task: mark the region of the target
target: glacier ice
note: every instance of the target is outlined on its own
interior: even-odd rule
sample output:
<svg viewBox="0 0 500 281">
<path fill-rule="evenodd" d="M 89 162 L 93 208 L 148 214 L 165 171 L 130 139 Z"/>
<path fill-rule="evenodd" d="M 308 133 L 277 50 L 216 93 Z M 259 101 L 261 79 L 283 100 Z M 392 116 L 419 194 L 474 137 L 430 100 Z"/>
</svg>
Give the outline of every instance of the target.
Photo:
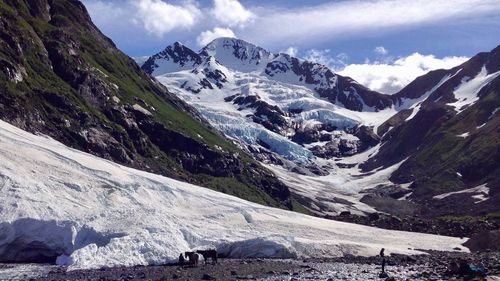
<svg viewBox="0 0 500 281">
<path fill-rule="evenodd" d="M 31 255 L 44 254 L 71 269 L 100 267 L 105 266 L 158 264 L 175 260 L 180 252 L 195 249 L 215 247 L 224 255 L 230 257 L 305 257 L 320 254 L 324 256 L 340 256 L 345 254 L 376 255 L 382 246 L 389 252 L 410 254 L 419 253 L 418 249 L 451 250 L 456 247 L 468 251 L 461 245 L 465 239 L 425 234 L 386 230 L 317 218 L 284 210 L 266 207 L 214 191 L 161 176 L 125 167 L 67 147 L 52 139 L 27 133 L 0 120 L 0 207 L 0 257 L 18 255 L 18 261 L 22 261 L 27 248 L 34 245 Z"/>
</svg>

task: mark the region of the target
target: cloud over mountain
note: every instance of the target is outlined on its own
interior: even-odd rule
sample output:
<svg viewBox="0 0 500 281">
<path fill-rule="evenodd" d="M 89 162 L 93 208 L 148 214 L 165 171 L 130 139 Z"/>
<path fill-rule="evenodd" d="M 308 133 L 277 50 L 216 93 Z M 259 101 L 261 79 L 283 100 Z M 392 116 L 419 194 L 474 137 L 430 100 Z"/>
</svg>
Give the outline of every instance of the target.
<svg viewBox="0 0 500 281">
<path fill-rule="evenodd" d="M 201 16 L 201 10 L 189 0 L 181 5 L 174 5 L 158 0 L 138 0 L 131 2 L 136 11 L 133 21 L 134 23 L 142 25 L 145 30 L 150 33 L 161 36 L 177 28 L 185 29 L 193 26 L 198 21 Z"/>
<path fill-rule="evenodd" d="M 252 12 L 246 9 L 239 1 L 235 0 L 214 0 L 213 2 L 214 4 L 211 10 L 211 14 L 215 17 L 215 19 L 221 23 L 229 26 L 242 25 L 253 19 L 255 16 Z"/>
<path fill-rule="evenodd" d="M 466 61 L 468 57 L 455 57 L 457 56 L 438 58 L 433 55 L 423 55 L 419 53 L 413 53 L 411 55 L 387 62 L 381 62 L 377 61 L 373 62 L 368 61 L 362 64 L 351 64 L 346 66 L 339 74 L 354 78 L 355 80 L 373 90 L 388 94 L 392 94 L 397 92 L 417 77 L 422 75 L 432 70 L 439 69 L 448 69 L 456 66 Z"/>
<path fill-rule="evenodd" d="M 206 45 L 212 41 L 217 38 L 224 37 L 236 37 L 234 33 L 231 29 L 227 28 L 215 27 L 214 29 L 205 31 L 200 34 L 197 38 L 197 44 L 200 46 L 204 46 Z"/>
<path fill-rule="evenodd" d="M 469 30 L 475 30 L 474 34 L 466 33 L 475 38 L 474 45 L 489 45 L 490 40 L 484 39 L 484 33 L 491 37 L 491 30 L 497 30 L 500 7 L 497 0 L 453 0 L 445 1 L 403 0 L 395 2 L 387 0 L 359 1 L 340 1 L 318 0 L 312 5 L 306 1 L 269 1 L 213 0 L 209 1 L 193 0 L 82 0 L 88 9 L 95 23 L 124 50 L 132 55 L 146 55 L 143 49 L 156 49 L 167 42 L 180 41 L 187 45 L 194 46 L 200 33 L 217 28 L 230 28 L 238 37 L 276 51 L 285 49 L 290 46 L 306 49 L 334 49 L 337 43 L 350 39 L 361 40 L 360 44 L 341 52 L 359 51 L 367 43 L 362 41 L 383 36 L 386 40 L 369 44 L 372 51 L 378 45 L 377 54 L 384 54 L 385 46 L 402 56 L 393 41 L 387 39 L 396 34 L 403 35 L 409 30 L 413 31 L 433 26 L 444 29 L 440 31 L 454 37 L 461 36 Z M 419 35 L 414 33 L 416 49 L 404 51 L 408 53 L 420 50 L 419 45 L 432 44 L 433 48 L 428 48 L 431 52 L 443 44 L 453 44 L 456 40 L 420 31 Z M 432 43 L 422 40 L 430 36 L 436 38 Z M 476 18 L 481 18 L 482 28 L 477 28 Z M 446 41 L 437 44 L 440 39 Z M 459 35 L 456 30 L 462 30 Z M 143 46 L 148 43 L 149 48 Z"/>
</svg>

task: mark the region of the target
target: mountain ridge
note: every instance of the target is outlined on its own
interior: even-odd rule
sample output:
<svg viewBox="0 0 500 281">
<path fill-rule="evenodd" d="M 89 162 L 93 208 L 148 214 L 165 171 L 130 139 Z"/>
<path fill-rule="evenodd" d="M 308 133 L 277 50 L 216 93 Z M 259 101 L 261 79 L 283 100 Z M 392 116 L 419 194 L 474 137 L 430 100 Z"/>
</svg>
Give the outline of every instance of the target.
<svg viewBox="0 0 500 281">
<path fill-rule="evenodd" d="M 480 53 L 467 62 L 449 70 L 435 70 L 417 78 L 395 95 L 386 95 L 373 92 L 349 78 L 336 75 L 325 66 L 297 59 L 285 54 L 272 54 L 257 46 L 239 39 L 218 38 L 196 54 L 213 58 L 214 75 L 206 75 L 208 69 L 199 65 L 193 68 L 169 73 L 158 73 L 157 78 L 164 84 L 174 89 L 176 94 L 197 108 L 211 124 L 250 151 L 255 158 L 265 163 L 283 167 L 294 175 L 318 176 L 318 181 L 310 184 L 322 186 L 321 177 L 331 177 L 337 166 L 352 176 L 364 178 L 380 170 L 393 169 L 391 173 L 379 180 L 380 190 L 374 182 L 367 194 L 352 202 L 363 202 L 384 213 L 391 209 L 384 205 L 391 204 L 401 205 L 391 211 L 396 215 L 400 212 L 420 213 L 432 217 L 473 214 L 479 216 L 489 215 L 498 211 L 494 204 L 494 197 L 476 204 L 467 193 L 451 197 L 462 196 L 475 211 L 471 212 L 453 208 L 447 211 L 440 207 L 441 200 L 431 198 L 446 191 L 451 192 L 474 187 L 482 182 L 464 184 L 446 179 L 447 189 L 423 180 L 432 171 L 413 164 L 423 148 L 432 149 L 431 143 L 439 142 L 439 132 L 447 129 L 446 121 L 474 110 L 476 102 L 481 103 L 485 95 L 466 92 L 473 86 L 484 90 L 495 85 L 498 47 L 489 52 Z M 361 158 L 357 164 L 345 159 L 373 151 L 367 158 Z M 294 186 L 287 173 L 275 170 L 287 184 Z M 291 189 L 303 196 L 307 189 L 297 185 Z M 318 204 L 317 195 L 307 194 L 306 199 Z M 489 145 L 487 150 L 495 154 L 495 145 Z M 321 210 L 313 207 L 314 212 L 323 213 L 331 207 Z M 498 160 L 488 161 L 489 165 L 500 165 Z M 494 184 L 484 173 L 480 178 Z M 349 94 L 341 93 L 346 87 L 352 89 Z M 430 157 L 424 166 L 433 167 Z M 454 146 L 455 142 L 445 141 L 446 145 Z M 486 194 L 492 196 L 496 193 L 490 189 Z M 390 192 L 395 192 L 396 199 L 389 197 Z M 398 186 L 394 191 L 382 191 L 393 189 L 390 185 Z M 359 171 L 354 172 L 351 167 L 358 167 Z M 414 200 L 417 205 L 407 200 L 402 197 Z M 454 98 L 462 92 L 463 98 Z M 460 86 L 465 89 L 455 93 Z M 418 176 L 410 176 L 414 170 Z M 481 159 L 490 159 L 485 154 Z M 492 137 L 498 133 L 487 133 Z M 222 53 L 220 60 L 217 53 Z M 362 89 L 361 96 L 357 89 Z"/>
<path fill-rule="evenodd" d="M 5 44 L 0 45 L 0 106 L 0 118 L 29 131 L 47 135 L 77 149 L 130 166 L 180 179 L 277 207 L 292 208 L 292 200 L 288 189 L 268 171 L 227 140 L 200 117 L 199 113 L 141 70 L 134 61 L 117 49 L 113 42 L 101 33 L 93 23 L 83 4 L 78 1 L 45 0 L 40 1 L 7 0 L 0 3 L 0 35 Z"/>
<path fill-rule="evenodd" d="M 178 41 L 168 46 L 161 52 L 150 57 L 142 66 L 143 70 L 154 76 L 160 75 L 166 72 L 173 72 L 173 68 L 166 71 L 162 71 L 157 64 L 155 68 L 155 62 L 162 59 L 175 61 L 178 57 L 171 51 L 174 50 L 178 53 L 183 54 L 186 58 L 190 56 L 195 58 L 192 66 L 201 63 L 200 58 L 214 57 L 223 65 L 236 70 L 249 71 L 263 71 L 270 76 L 282 74 L 288 70 L 292 70 L 295 74 L 301 76 L 300 81 L 304 81 L 309 84 L 313 84 L 318 77 L 322 79 L 321 85 L 327 88 L 318 88 L 318 93 L 322 96 L 327 98 L 333 102 L 340 102 L 345 107 L 352 110 L 362 111 L 365 105 L 372 107 L 376 110 L 384 109 L 392 104 L 391 96 L 372 91 L 355 81 L 354 79 L 336 74 L 328 68 L 318 63 L 302 60 L 283 53 L 274 54 L 262 48 L 241 39 L 229 38 L 222 37 L 213 40 L 198 52 L 193 51 Z M 340 95 L 340 89 L 346 89 L 353 92 L 348 95 Z M 357 97 L 358 92 L 361 93 L 361 97 Z M 236 63 L 231 59 L 236 58 Z"/>
<path fill-rule="evenodd" d="M 463 215 L 467 213 L 480 216 L 499 212 L 494 202 L 498 202 L 498 189 L 500 185 L 498 175 L 500 164 L 500 142 L 500 123 L 496 108 L 500 108 L 500 46 L 491 51 L 478 54 L 465 63 L 446 71 L 441 70 L 429 73 L 417 79 L 421 80 L 434 79 L 436 75 L 446 78 L 418 107 L 412 109 L 411 116 L 406 112 L 400 112 L 392 118 L 401 121 L 392 124 L 393 129 L 384 136 L 387 143 L 386 149 L 381 151 L 367 166 L 374 169 L 373 163 L 394 163 L 405 157 L 410 157 L 391 177 L 397 182 L 413 182 L 412 187 L 415 193 L 414 199 L 432 207 L 433 214 L 425 215 Z M 489 195 L 490 200 L 480 201 L 459 194 L 450 196 L 450 199 L 436 199 L 440 193 L 454 192 L 473 188 L 484 184 L 490 188 L 485 194 Z M 463 205 L 470 206 L 468 210 L 454 210 L 452 198 L 460 198 Z M 410 130 L 416 128 L 417 124 L 428 124 L 428 127 L 420 127 L 421 134 L 415 136 Z M 408 88 L 412 88 L 420 81 L 415 80 Z M 400 93 L 405 93 L 409 90 L 404 88 Z M 412 140 L 412 144 L 404 139 Z"/>
</svg>

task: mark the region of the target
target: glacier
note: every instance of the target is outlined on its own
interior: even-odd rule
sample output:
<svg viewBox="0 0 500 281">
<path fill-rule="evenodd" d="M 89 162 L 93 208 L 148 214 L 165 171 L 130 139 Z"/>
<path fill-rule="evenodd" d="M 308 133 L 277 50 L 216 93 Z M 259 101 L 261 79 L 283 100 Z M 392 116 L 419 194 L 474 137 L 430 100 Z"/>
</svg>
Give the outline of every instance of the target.
<svg viewBox="0 0 500 281">
<path fill-rule="evenodd" d="M 254 257 L 287 258 L 320 256 L 329 257 L 347 255 L 376 255 L 383 246 L 388 253 L 418 254 L 422 249 L 451 251 L 457 248 L 464 252 L 469 250 L 462 245 L 466 239 L 408 232 L 393 231 L 323 219 L 283 210 L 263 206 L 197 186 L 126 167 L 67 147 L 48 137 L 29 133 L 0 120 L 0 258 L 21 262 L 36 258 L 49 260 L 72 269 L 161 264 L 176 260 L 180 252 L 196 249 L 215 248 L 224 256 L 233 258 Z"/>
<path fill-rule="evenodd" d="M 351 131 L 360 126 L 371 126 L 376 128 L 397 112 L 393 106 L 379 109 L 366 105 L 353 85 L 361 86 L 354 81 L 348 80 L 350 86 L 341 92 L 351 100 L 360 100 L 364 111 L 349 110 L 337 97 L 334 102 L 328 96 L 330 92 L 337 92 L 341 86 L 340 78 L 325 66 L 297 59 L 285 54 L 273 54 L 260 47 L 239 39 L 229 38 L 218 38 L 196 53 L 177 42 L 167 48 L 162 52 L 150 57 L 149 62 L 142 67 L 175 94 L 194 107 L 216 128 L 227 136 L 246 145 L 259 145 L 263 142 L 269 150 L 287 159 L 307 166 L 314 163 L 315 158 L 309 149 L 291 139 L 299 129 L 309 129 L 314 130 L 319 126 L 329 126 L 340 130 Z M 282 117 L 287 126 L 282 130 L 268 128 L 251 118 L 268 118 L 269 112 L 259 112 L 257 102 L 261 102 Z M 235 97 L 248 100 L 248 103 L 240 104 L 234 102 Z M 180 53 L 186 56 L 182 59 L 178 58 Z M 332 135 L 325 131 L 325 135 Z"/>
<path fill-rule="evenodd" d="M 395 186 L 389 179 L 395 167 L 370 176 L 358 167 L 340 168 L 339 164 L 354 158 L 346 158 L 354 154 L 363 153 L 375 144 L 364 145 L 367 138 L 358 137 L 359 128 L 366 127 L 375 134 L 379 126 L 405 107 L 409 107 L 421 100 L 403 99 L 399 105 L 393 104 L 382 107 L 368 106 L 358 91 L 361 86 L 352 79 L 340 77 L 324 65 L 309 62 L 283 54 L 273 54 L 257 46 L 239 39 L 229 38 L 218 38 L 197 53 L 178 43 L 169 46 L 162 52 L 151 57 L 145 70 L 177 96 L 197 109 L 210 124 L 266 165 L 301 198 L 311 203 L 307 205 L 309 211 L 322 215 L 337 215 L 344 211 L 362 215 L 377 211 L 361 201 L 365 191 L 378 185 Z M 360 111 L 348 107 L 339 98 L 342 94 L 349 100 L 359 101 L 362 106 Z M 184 54 L 185 62 L 176 54 Z M 333 203 L 332 198 L 340 200 Z M 173 67 L 177 59 L 177 68 Z M 365 162 L 369 158 L 360 159 Z M 338 152 L 334 154 L 335 146 Z"/>
<path fill-rule="evenodd" d="M 286 111 L 291 109 L 303 111 L 295 117 L 288 117 L 292 122 L 306 126 L 312 126 L 317 123 L 322 123 L 341 128 L 353 128 L 361 124 L 379 124 L 396 112 L 391 109 L 380 111 L 378 115 L 374 112 L 353 112 L 318 98 L 312 90 L 304 86 L 299 86 L 272 80 L 254 73 L 247 73 L 231 71 L 224 67 L 218 65 L 209 67 L 219 69 L 227 76 L 227 81 L 222 88 L 214 87 L 210 89 L 200 87 L 199 82 L 202 78 L 201 71 L 180 71 L 172 73 L 167 73 L 156 77 L 161 83 L 167 86 L 171 91 L 191 105 L 197 108 L 200 113 L 216 128 L 228 137 L 242 141 L 248 145 L 254 145 L 261 141 L 266 143 L 272 151 L 290 160 L 310 165 L 314 160 L 314 155 L 306 148 L 294 142 L 284 134 L 279 134 L 271 131 L 261 125 L 249 120 L 247 116 L 254 114 L 256 110 L 225 102 L 225 99 L 234 95 L 255 96 L 272 106 L 276 106 Z M 381 118 L 371 118 L 376 116 L 384 116 Z M 217 64 L 213 60 L 210 65 Z M 200 69 L 207 69 L 206 65 Z"/>
</svg>

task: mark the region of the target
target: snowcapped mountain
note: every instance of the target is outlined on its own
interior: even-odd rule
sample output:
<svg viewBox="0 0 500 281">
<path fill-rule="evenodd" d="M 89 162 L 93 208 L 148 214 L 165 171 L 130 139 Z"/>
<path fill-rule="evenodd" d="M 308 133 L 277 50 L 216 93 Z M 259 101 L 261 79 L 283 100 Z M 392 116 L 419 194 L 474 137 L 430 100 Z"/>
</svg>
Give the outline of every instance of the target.
<svg viewBox="0 0 500 281">
<path fill-rule="evenodd" d="M 372 182 L 361 184 L 358 188 L 350 190 L 336 184 L 328 184 L 333 173 L 337 183 L 352 181 L 363 174 L 356 165 L 346 165 L 342 171 L 334 160 L 340 157 L 355 156 L 380 143 L 380 138 L 372 131 L 397 112 L 390 97 L 371 91 L 349 78 L 340 76 L 324 66 L 295 58 L 285 54 L 273 54 L 257 46 L 239 39 L 221 38 L 213 41 L 197 53 L 176 42 L 160 53 L 151 57 L 141 68 L 152 74 L 178 96 L 194 107 L 217 129 L 233 140 L 278 174 L 310 210 L 321 214 L 337 214 L 346 209 L 355 213 L 374 212 L 373 208 L 361 202 L 360 191 L 373 187 Z M 299 175 L 310 178 L 299 182 L 313 182 L 312 186 L 305 187 L 301 184 L 296 184 L 294 178 Z M 390 174 L 384 173 L 377 184 L 385 183 L 391 184 L 388 178 Z M 186 54 L 186 58 L 178 58 L 178 54 Z"/>
<path fill-rule="evenodd" d="M 498 48 L 489 53 L 481 54 L 462 65 L 450 70 L 437 70 L 418 78 L 398 93 L 391 96 L 372 91 L 349 78 L 338 75 L 325 66 L 295 58 L 285 54 L 274 54 L 243 40 L 231 38 L 218 38 L 196 53 L 177 42 L 159 54 L 190 54 L 180 65 L 172 66 L 172 62 L 179 59 L 174 56 L 153 55 L 142 68 L 152 74 L 178 96 L 196 108 L 211 124 L 272 169 L 292 190 L 295 196 L 313 212 L 324 215 L 335 215 L 345 211 L 359 214 L 377 211 L 387 212 L 398 216 L 419 213 L 433 217 L 432 208 L 423 200 L 416 200 L 416 194 L 426 193 L 426 188 L 416 191 L 416 183 L 429 176 L 424 173 L 415 176 L 414 171 L 422 171 L 413 164 L 414 154 L 425 153 L 420 146 L 423 142 L 432 142 L 427 133 L 434 127 L 439 135 L 445 127 L 436 127 L 436 118 L 444 115 L 459 118 L 484 100 L 498 76 Z M 451 185 L 446 191 L 453 191 L 480 186 L 487 178 L 487 172 L 475 181 Z M 483 206 L 494 204 L 494 200 L 484 200 L 472 207 L 478 210 Z M 466 201 L 475 203 L 470 197 L 478 195 L 465 193 Z M 425 197 L 437 195 L 441 190 L 435 189 Z M 429 116 L 422 116 L 429 108 L 433 108 Z M 496 117 L 492 107 L 487 116 Z M 487 160 L 490 164 L 498 165 L 498 160 Z M 497 133 L 485 132 L 490 139 Z M 167 63 L 169 71 L 161 71 Z M 496 99 L 497 91 L 490 94 Z M 486 162 L 487 156 L 481 156 Z"/>
<path fill-rule="evenodd" d="M 335 74 L 325 66 L 300 60 L 284 54 L 273 54 L 259 47 L 239 39 L 219 38 L 210 43 L 197 54 L 179 43 L 175 43 L 151 58 L 141 67 L 147 72 L 157 77 L 159 81 L 168 86 L 179 96 L 196 107 L 209 122 L 227 135 L 244 143 L 262 159 L 266 158 L 271 164 L 284 162 L 267 152 L 273 152 L 284 158 L 303 165 L 318 174 L 323 173 L 321 168 L 314 164 L 313 157 L 317 155 L 327 158 L 355 154 L 377 143 L 378 139 L 364 126 L 377 126 L 395 112 L 391 108 L 392 100 L 386 96 L 369 90 L 352 80 Z M 179 58 L 179 54 L 185 54 L 184 58 Z"/>
<path fill-rule="evenodd" d="M 181 69 L 186 69 L 194 67 L 202 62 L 202 58 L 196 53 L 191 50 L 180 43 L 176 41 L 172 46 L 168 46 L 165 50 L 149 58 L 142 63 L 142 68 L 152 75 L 158 75 L 164 73 L 177 71 Z M 162 62 L 159 65 L 154 63 L 160 61 Z"/>
<path fill-rule="evenodd" d="M 241 40 L 230 38 L 221 38 L 211 42 L 200 51 L 200 56 L 205 57 L 213 57 L 217 59 L 217 61 L 231 69 L 242 72 L 247 72 L 260 71 L 264 70 L 269 62 L 273 60 L 274 55 L 262 48 Z"/>
<path fill-rule="evenodd" d="M 347 254 L 374 256 L 384 246 L 389 253 L 415 254 L 424 249 L 453 251 L 457 247 L 463 251 L 468 251 L 461 245 L 466 239 L 408 232 L 392 231 L 323 219 L 260 205 L 204 188 L 157 175 L 133 169 L 69 148 L 47 136 L 37 136 L 0 121 L 0 218 L 0 262 L 56 262 L 72 269 L 159 264 L 176 260 L 180 252 L 205 248 L 216 248 L 222 256 L 235 258 L 250 257 L 265 257 L 288 258 L 318 256 L 339 256 Z"/>
<path fill-rule="evenodd" d="M 462 215 L 488 216 L 499 211 L 500 169 L 500 115 L 498 111 L 500 107 L 500 45 L 490 52 L 479 53 L 464 64 L 448 70 L 436 70 L 418 78 L 396 94 L 398 105 L 404 105 L 408 99 L 419 100 L 401 111 L 379 127 L 378 135 L 383 135 L 382 141 L 384 145 L 377 154 L 362 166 L 366 170 L 387 167 L 404 160 L 404 162 L 391 176 L 391 181 L 413 183 L 409 186 L 413 193 L 407 198 L 426 207 L 421 209 L 425 216 Z M 451 196 L 440 197 L 443 193 Z"/>
</svg>

